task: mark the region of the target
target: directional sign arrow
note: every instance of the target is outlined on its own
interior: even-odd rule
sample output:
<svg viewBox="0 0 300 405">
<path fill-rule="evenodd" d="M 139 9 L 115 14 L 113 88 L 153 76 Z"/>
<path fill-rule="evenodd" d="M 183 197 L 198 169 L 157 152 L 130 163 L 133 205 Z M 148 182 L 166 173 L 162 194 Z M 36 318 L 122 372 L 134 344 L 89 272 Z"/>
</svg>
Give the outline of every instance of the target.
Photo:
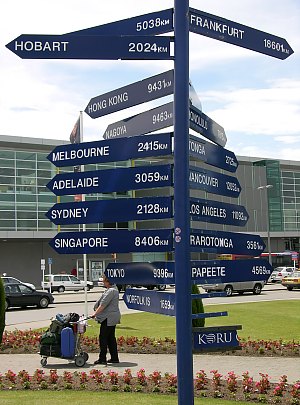
<svg viewBox="0 0 300 405">
<path fill-rule="evenodd" d="M 6 45 L 7 48 L 23 59 L 105 59 L 109 60 L 126 59 L 150 59 L 154 60 L 169 59 L 174 59 L 170 52 L 170 48 L 171 38 L 164 36 L 150 37 L 152 36 L 102 36 L 66 35 L 62 36 L 58 35 L 31 35 L 23 34 Z"/>
<path fill-rule="evenodd" d="M 80 202 L 62 203 L 55 204 L 45 215 L 56 225 L 79 224 L 98 223 L 121 222 L 136 220 L 145 220 L 169 218 L 172 216 L 172 197 L 146 197 L 144 198 L 124 198 L 108 200 L 101 200 Z"/>
<path fill-rule="evenodd" d="M 174 70 L 168 71 L 128 85 L 96 97 L 92 98 L 85 109 L 85 112 L 92 118 L 96 118 L 124 109 L 162 97 L 172 94 L 174 87 Z"/>
<path fill-rule="evenodd" d="M 175 316 L 175 293 L 171 293 L 154 291 L 135 289 L 126 289 L 123 299 L 128 308 L 148 312 L 162 314 L 166 315 Z"/>
<path fill-rule="evenodd" d="M 143 230 L 132 230 L 120 229 L 118 230 L 105 230 L 97 231 L 75 232 L 62 232 L 57 234 L 49 243 L 52 248 L 59 254 L 87 254 L 91 253 L 96 254 L 114 253 L 145 252 L 166 252 L 172 250 L 172 244 L 173 242 L 171 229 Z"/>
<path fill-rule="evenodd" d="M 156 131 L 173 125 L 173 101 L 150 110 L 108 125 L 103 135 L 104 140 L 117 137 L 129 137 Z M 205 137 L 211 140 L 221 146 L 225 145 L 227 140 L 224 129 L 191 104 L 190 109 L 190 127 Z"/>
<path fill-rule="evenodd" d="M 123 138 L 75 144 L 60 145 L 55 148 L 47 157 L 49 161 L 58 167 L 73 166 L 77 166 L 87 164 L 103 163 L 121 161 L 156 156 L 163 156 L 172 154 L 172 137 L 173 133 L 161 133 L 153 135 L 141 136 L 127 138 Z"/>
<path fill-rule="evenodd" d="M 235 172 L 238 166 L 238 162 L 236 157 L 234 153 L 224 148 L 211 143 L 193 135 L 189 135 L 189 153 L 192 158 L 203 161 L 208 164 L 231 172 Z"/>
<path fill-rule="evenodd" d="M 167 9 L 161 11 L 155 12 L 134 17 L 118 21 L 105 24 L 76 31 L 68 34 L 69 35 L 141 35 L 139 34 L 148 35 L 156 35 L 171 32 L 173 31 L 173 9 Z"/>
<path fill-rule="evenodd" d="M 122 191 L 162 187 L 172 185 L 172 169 L 171 165 L 160 165 L 158 166 L 142 166 L 126 168 L 120 168 L 82 172 L 57 174 L 46 186 L 50 190 L 56 195 L 69 195 L 78 194 L 101 193 L 107 193 L 115 191 Z"/>
<path fill-rule="evenodd" d="M 191 281 L 197 284 L 206 285 L 204 284 L 219 283 L 239 282 L 248 281 L 266 281 L 274 270 L 267 260 L 261 259 L 247 259 L 243 260 L 208 260 L 190 261 Z M 168 262 L 143 262 L 121 263 L 123 262 L 109 263 L 106 268 L 105 274 L 110 280 L 117 284 L 154 285 L 162 285 L 175 284 L 175 264 L 172 260 Z"/>
<path fill-rule="evenodd" d="M 190 8 L 190 24 L 189 29 L 193 32 L 199 34 L 225 42 L 245 48 L 267 55 L 280 59 L 285 59 L 294 52 L 285 39 L 273 35 L 223 18 L 196 9 Z"/>
<path fill-rule="evenodd" d="M 192 220 L 214 223 L 230 225 L 239 226 L 245 226 L 249 218 L 248 212 L 246 211 L 245 207 L 238 205 L 215 201 L 207 199 L 190 198 L 190 213 Z"/>
<path fill-rule="evenodd" d="M 189 183 L 191 188 L 196 189 L 204 190 L 211 193 L 231 197 L 237 198 L 241 191 L 241 187 L 239 181 L 235 177 L 197 167 L 190 166 L 189 171 Z"/>
<path fill-rule="evenodd" d="M 232 253 L 236 254 L 257 256 L 264 251 L 265 245 L 262 239 L 259 235 L 255 235 L 240 233 L 206 230 L 191 230 L 190 239 L 190 243 L 191 251 L 199 252 L 222 253 Z"/>
</svg>

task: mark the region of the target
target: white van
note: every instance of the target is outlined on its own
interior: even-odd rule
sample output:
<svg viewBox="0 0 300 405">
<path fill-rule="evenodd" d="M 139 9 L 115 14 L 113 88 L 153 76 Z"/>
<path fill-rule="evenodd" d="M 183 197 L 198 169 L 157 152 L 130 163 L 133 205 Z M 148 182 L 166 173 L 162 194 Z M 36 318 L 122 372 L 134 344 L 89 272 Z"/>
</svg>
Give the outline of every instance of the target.
<svg viewBox="0 0 300 405">
<path fill-rule="evenodd" d="M 85 286 L 84 281 L 80 280 L 76 277 L 72 275 L 64 274 L 53 274 L 49 275 L 44 275 L 44 282 L 41 283 L 43 289 L 47 290 L 52 292 L 56 291 L 61 293 L 65 291 L 75 291 L 84 290 Z M 87 280 L 87 289 L 88 291 L 93 288 L 93 283 Z"/>
</svg>

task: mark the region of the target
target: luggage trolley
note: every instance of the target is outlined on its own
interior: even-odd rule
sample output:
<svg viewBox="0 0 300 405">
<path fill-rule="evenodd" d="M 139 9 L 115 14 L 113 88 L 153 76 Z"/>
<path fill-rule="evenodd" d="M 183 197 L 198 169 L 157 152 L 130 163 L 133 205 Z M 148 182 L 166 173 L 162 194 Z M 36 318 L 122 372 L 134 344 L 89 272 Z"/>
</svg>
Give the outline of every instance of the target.
<svg viewBox="0 0 300 405">
<path fill-rule="evenodd" d="M 53 357 L 71 360 L 74 360 L 76 367 L 83 367 L 86 363 L 89 357 L 88 353 L 82 351 L 81 344 L 81 336 L 85 333 L 88 319 L 89 319 L 74 313 L 63 316 L 62 314 L 57 314 L 55 319 L 51 323 L 50 328 L 41 336 L 40 343 L 40 354 L 42 357 L 40 362 L 43 367 L 47 366 L 48 357 Z"/>
</svg>

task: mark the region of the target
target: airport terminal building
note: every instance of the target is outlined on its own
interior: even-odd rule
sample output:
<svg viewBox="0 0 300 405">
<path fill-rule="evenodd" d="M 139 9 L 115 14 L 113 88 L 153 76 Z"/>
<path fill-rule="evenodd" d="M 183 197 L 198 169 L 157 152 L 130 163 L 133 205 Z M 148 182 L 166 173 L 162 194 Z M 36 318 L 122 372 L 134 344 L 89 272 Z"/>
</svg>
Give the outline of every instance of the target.
<svg viewBox="0 0 300 405">
<path fill-rule="evenodd" d="M 74 202 L 78 196 L 68 196 L 56 197 L 45 185 L 59 172 L 74 171 L 74 167 L 70 167 L 57 169 L 46 157 L 56 146 L 69 143 L 65 141 L 1 135 L 0 140 L 0 236 L 1 272 L 40 286 L 43 273 L 41 263 L 45 261 L 45 273 L 69 273 L 76 267 L 79 277 L 83 277 L 83 262 L 82 255 L 58 254 L 49 246 L 49 241 L 60 231 L 82 231 L 83 225 L 62 226 L 53 224 L 44 214 L 55 204 L 62 202 Z M 209 222 L 191 221 L 191 228 L 207 229 L 259 234 L 267 245 L 268 233 L 271 240 L 271 252 L 295 251 L 299 253 L 300 227 L 300 162 L 237 156 L 239 165 L 235 175 L 243 189 L 238 198 L 222 197 L 198 190 L 191 191 L 191 196 L 244 206 L 249 214 L 248 222 L 242 227 L 214 224 Z M 172 252 L 162 253 L 144 253 L 120 254 L 116 253 L 116 260 L 111 254 L 87 255 L 88 271 L 88 278 L 93 281 L 97 281 L 105 266 L 113 260 L 122 261 L 148 261 L 157 260 L 161 261 L 172 259 Z M 118 229 L 152 229 L 173 227 L 172 219 L 150 221 L 86 224 L 85 230 Z M 133 197 L 174 195 L 172 187 L 158 189 L 85 195 L 86 201 Z M 85 170 L 103 170 L 116 167 L 128 167 L 133 165 L 131 161 L 106 164 L 86 165 Z M 148 159 L 134 161 L 134 166 L 164 163 L 166 159 Z M 191 258 L 198 259 L 216 258 L 213 254 L 193 253 Z M 202 162 L 192 162 L 200 167 L 208 166 Z M 208 169 L 227 174 L 222 170 L 210 167 Z M 258 188 L 267 185 L 272 187 Z"/>
</svg>

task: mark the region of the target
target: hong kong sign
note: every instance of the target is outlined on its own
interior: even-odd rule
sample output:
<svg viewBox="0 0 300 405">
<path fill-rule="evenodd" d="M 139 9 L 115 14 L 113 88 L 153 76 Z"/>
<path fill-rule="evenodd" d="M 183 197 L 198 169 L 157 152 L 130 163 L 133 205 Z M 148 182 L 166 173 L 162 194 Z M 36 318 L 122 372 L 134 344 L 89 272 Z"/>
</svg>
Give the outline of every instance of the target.
<svg viewBox="0 0 300 405">
<path fill-rule="evenodd" d="M 172 197 L 147 197 L 143 198 L 124 198 L 108 200 L 102 200 L 79 202 L 59 203 L 54 205 L 45 215 L 56 225 L 79 224 L 97 223 L 124 222 L 134 220 L 145 220 L 170 218 L 173 212 L 172 205 Z"/>
<path fill-rule="evenodd" d="M 189 183 L 191 188 L 203 190 L 211 193 L 231 197 L 237 198 L 241 191 L 241 187 L 239 181 L 234 177 L 226 175 L 216 172 L 201 168 L 195 167 L 190 166 L 189 171 Z"/>
<path fill-rule="evenodd" d="M 128 160 L 156 156 L 163 156 L 172 154 L 172 133 L 161 133 L 159 134 L 107 140 L 74 144 L 60 145 L 56 147 L 47 157 L 56 167 L 74 166 L 88 164 L 102 163 Z"/>
<path fill-rule="evenodd" d="M 146 230 L 132 230 L 121 229 L 117 230 L 105 230 L 97 231 L 75 232 L 60 232 L 49 242 L 50 246 L 59 254 L 101 254 L 119 252 L 119 253 L 140 252 L 166 252 L 172 250 L 172 232 L 170 229 Z"/>
<path fill-rule="evenodd" d="M 171 165 L 161 165 L 157 166 L 152 166 L 109 169 L 75 173 L 68 173 L 58 174 L 47 184 L 47 188 L 52 191 L 55 195 L 70 195 L 77 194 L 100 193 L 106 193 L 116 191 L 122 191 L 162 187 L 172 185 L 172 169 Z"/>
<path fill-rule="evenodd" d="M 198 252 L 223 253 L 230 253 L 244 255 L 249 255 L 258 256 L 265 250 L 265 245 L 262 239 L 259 235 L 255 235 L 240 233 L 206 230 L 197 230 L 191 230 L 190 239 L 190 243 L 191 251 Z"/>
</svg>

